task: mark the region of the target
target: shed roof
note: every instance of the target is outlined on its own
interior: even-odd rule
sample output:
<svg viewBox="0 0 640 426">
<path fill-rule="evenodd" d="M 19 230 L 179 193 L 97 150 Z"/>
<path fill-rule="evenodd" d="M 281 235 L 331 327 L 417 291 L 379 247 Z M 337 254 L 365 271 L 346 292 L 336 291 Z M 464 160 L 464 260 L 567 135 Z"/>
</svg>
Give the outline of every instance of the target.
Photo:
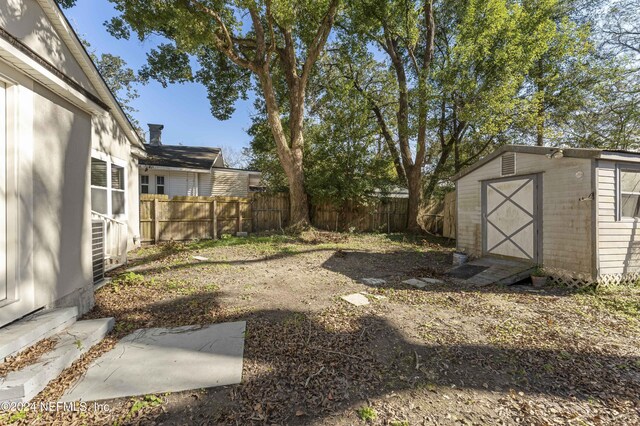
<svg viewBox="0 0 640 426">
<path fill-rule="evenodd" d="M 178 145 L 164 145 L 156 146 L 145 143 L 145 149 L 147 153 L 147 158 L 139 159 L 139 164 L 143 166 L 155 166 L 209 170 L 220 153 L 220 148 L 186 146 Z"/>
<path fill-rule="evenodd" d="M 640 152 L 627 150 L 609 150 L 594 148 L 575 148 L 553 147 L 546 147 L 523 145 L 504 145 L 458 173 L 450 178 L 454 181 L 458 180 L 468 174 L 481 167 L 506 152 L 514 152 L 541 155 L 550 155 L 561 150 L 563 157 L 582 158 L 593 158 L 614 160 L 619 161 L 640 162 Z"/>
</svg>

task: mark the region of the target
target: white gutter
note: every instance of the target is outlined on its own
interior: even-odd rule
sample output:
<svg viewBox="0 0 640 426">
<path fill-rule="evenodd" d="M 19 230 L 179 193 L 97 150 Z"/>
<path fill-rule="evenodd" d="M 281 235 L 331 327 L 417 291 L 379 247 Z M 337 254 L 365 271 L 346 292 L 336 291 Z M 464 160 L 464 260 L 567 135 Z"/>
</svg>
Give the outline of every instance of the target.
<svg viewBox="0 0 640 426">
<path fill-rule="evenodd" d="M 202 169 L 185 168 L 165 166 L 160 166 L 148 165 L 140 164 L 139 167 L 144 170 L 154 170 L 177 171 L 185 172 L 200 173 L 206 173 L 204 174 L 210 173 L 210 170 Z"/>
</svg>

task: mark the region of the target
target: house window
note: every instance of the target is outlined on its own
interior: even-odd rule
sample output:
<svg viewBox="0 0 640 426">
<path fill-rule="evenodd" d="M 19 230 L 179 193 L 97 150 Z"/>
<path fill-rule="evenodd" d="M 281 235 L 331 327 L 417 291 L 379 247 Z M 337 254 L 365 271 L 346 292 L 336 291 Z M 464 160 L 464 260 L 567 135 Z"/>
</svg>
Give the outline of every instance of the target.
<svg viewBox="0 0 640 426">
<path fill-rule="evenodd" d="M 107 215 L 109 214 L 108 203 L 108 187 L 107 176 L 108 162 L 93 158 L 91 160 L 91 209 L 96 212 Z"/>
<path fill-rule="evenodd" d="M 143 175 L 140 176 L 141 188 L 141 193 L 144 194 L 148 194 L 149 192 L 149 176 Z"/>
<path fill-rule="evenodd" d="M 619 178 L 620 176 L 620 213 L 621 217 L 632 218 L 640 218 L 640 171 L 620 170 Z"/>
<path fill-rule="evenodd" d="M 97 158 L 91 158 L 91 207 L 92 211 L 109 216 L 118 215 L 123 215 L 126 213 L 125 208 L 125 184 L 125 168 L 110 161 Z"/>
<path fill-rule="evenodd" d="M 156 179 L 156 193 L 159 194 L 165 194 L 165 177 L 163 176 L 157 176 Z"/>
<path fill-rule="evenodd" d="M 113 164 L 111 164 L 111 184 L 112 214 L 117 215 L 123 215 L 125 212 L 125 197 L 124 174 L 124 168 Z"/>
</svg>

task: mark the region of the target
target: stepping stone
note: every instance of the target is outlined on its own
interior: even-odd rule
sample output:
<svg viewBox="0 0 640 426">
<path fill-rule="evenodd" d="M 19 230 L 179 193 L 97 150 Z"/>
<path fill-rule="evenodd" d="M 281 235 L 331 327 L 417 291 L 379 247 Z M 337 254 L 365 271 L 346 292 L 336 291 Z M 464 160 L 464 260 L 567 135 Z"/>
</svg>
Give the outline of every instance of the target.
<svg viewBox="0 0 640 426">
<path fill-rule="evenodd" d="M 202 326 L 188 326 L 173 328 L 155 328 L 138 330 L 123 338 L 114 348 L 91 363 L 85 375 L 60 399 L 64 402 L 77 401 L 92 401 L 149 394 L 181 391 L 241 383 L 242 374 L 244 339 L 246 323 L 243 321 Z"/>
<path fill-rule="evenodd" d="M 378 278 L 364 278 L 360 280 L 366 285 L 375 286 L 380 286 L 385 285 L 387 284 L 386 280 Z"/>
<path fill-rule="evenodd" d="M 444 281 L 438 279 L 425 277 L 421 277 L 420 280 L 428 284 L 444 284 Z"/>
<path fill-rule="evenodd" d="M 359 293 L 367 297 L 373 298 L 377 300 L 382 300 L 387 299 L 387 297 L 382 295 L 372 294 L 365 292 L 363 292 Z"/>
<path fill-rule="evenodd" d="M 408 280 L 403 281 L 403 283 L 414 287 L 422 289 L 423 288 L 428 284 L 418 279 L 410 279 Z"/>
<path fill-rule="evenodd" d="M 193 256 L 193 259 L 200 261 L 206 261 L 210 260 L 209 258 L 201 256 Z"/>
<path fill-rule="evenodd" d="M 342 299 L 351 304 L 357 306 L 362 306 L 367 305 L 370 303 L 366 296 L 362 294 L 358 293 L 354 293 L 356 294 L 345 295 L 347 296 L 341 296 L 341 300 Z"/>
</svg>

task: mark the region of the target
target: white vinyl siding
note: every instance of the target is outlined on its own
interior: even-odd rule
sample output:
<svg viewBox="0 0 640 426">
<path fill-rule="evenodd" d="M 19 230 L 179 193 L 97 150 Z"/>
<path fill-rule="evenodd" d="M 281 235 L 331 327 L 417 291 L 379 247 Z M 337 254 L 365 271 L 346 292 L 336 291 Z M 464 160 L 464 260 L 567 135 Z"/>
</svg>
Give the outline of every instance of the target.
<svg viewBox="0 0 640 426">
<path fill-rule="evenodd" d="M 590 274 L 592 270 L 592 202 L 578 200 L 583 197 L 588 197 L 591 192 L 591 159 L 567 158 L 550 159 L 544 155 L 517 153 L 517 175 L 542 173 L 540 181 L 542 188 L 542 262 L 549 267 Z M 498 157 L 458 180 L 457 187 L 458 216 L 457 221 L 457 248 L 475 256 L 482 256 L 482 229 L 481 180 L 501 178 L 501 158 Z"/>
<path fill-rule="evenodd" d="M 198 184 L 198 192 L 200 196 L 212 196 L 212 176 L 210 173 L 204 174 L 204 173 L 199 175 Z"/>
<path fill-rule="evenodd" d="M 217 196 L 247 197 L 249 184 L 248 177 L 248 173 L 244 171 L 217 169 L 212 169 L 212 180 L 213 184 L 212 195 Z"/>
<path fill-rule="evenodd" d="M 259 173 L 250 173 L 249 176 L 249 185 L 252 186 L 260 186 L 262 185 L 262 181 L 261 174 Z"/>
<path fill-rule="evenodd" d="M 618 198 L 616 178 L 618 167 L 624 168 L 623 164 L 610 161 L 599 161 L 597 171 L 598 235 L 598 270 L 600 275 L 611 274 L 622 274 L 632 272 L 640 272 L 640 219 L 634 218 L 621 217 L 617 209 L 617 202 Z"/>
</svg>

